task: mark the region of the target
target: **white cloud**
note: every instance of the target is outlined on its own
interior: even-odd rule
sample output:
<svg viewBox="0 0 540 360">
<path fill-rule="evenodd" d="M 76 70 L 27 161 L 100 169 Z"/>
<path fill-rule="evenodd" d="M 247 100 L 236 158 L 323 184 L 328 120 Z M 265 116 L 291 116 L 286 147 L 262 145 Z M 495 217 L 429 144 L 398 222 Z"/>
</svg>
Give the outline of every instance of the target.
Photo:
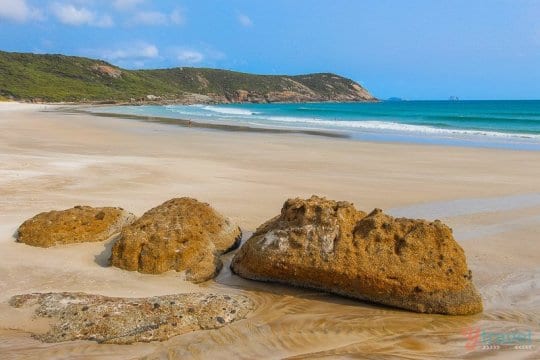
<svg viewBox="0 0 540 360">
<path fill-rule="evenodd" d="M 159 55 L 159 50 L 155 45 L 143 42 L 132 44 L 129 46 L 119 48 L 112 50 L 103 51 L 101 55 L 103 58 L 114 61 L 115 60 L 140 60 L 157 58 Z"/>
<path fill-rule="evenodd" d="M 238 14 L 237 18 L 240 24 L 245 27 L 249 27 L 253 26 L 253 22 L 251 19 L 251 18 L 244 14 Z"/>
<path fill-rule="evenodd" d="M 89 10 L 85 8 L 78 8 L 73 5 L 69 4 L 62 5 L 57 3 L 52 5 L 52 10 L 55 15 L 62 23 L 72 25 L 81 25 L 89 23 L 94 20 L 95 14 Z"/>
<path fill-rule="evenodd" d="M 117 0 L 113 1 L 113 6 L 119 10 L 127 10 L 133 8 L 137 5 L 145 1 L 143 0 Z"/>
<path fill-rule="evenodd" d="M 178 25 L 183 24 L 185 20 L 184 14 L 178 9 L 174 9 L 176 10 L 173 10 L 169 17 L 171 22 Z"/>
<path fill-rule="evenodd" d="M 160 25 L 165 24 L 169 21 L 166 15 L 160 12 L 154 11 L 142 11 L 144 12 L 139 12 L 134 15 L 132 22 L 136 24 L 147 25 Z"/>
<path fill-rule="evenodd" d="M 201 43 L 197 45 L 189 45 L 173 47 L 166 49 L 166 58 L 175 58 L 179 66 L 199 65 L 203 63 L 209 66 L 216 66 L 218 62 L 226 57 L 224 53 L 207 44 Z"/>
<path fill-rule="evenodd" d="M 43 15 L 40 10 L 29 6 L 26 2 L 26 0 L 0 0 L 0 18 L 6 19 L 19 22 L 24 22 L 33 19 L 43 19 Z"/>
<path fill-rule="evenodd" d="M 54 3 L 51 8 L 53 13 L 57 18 L 61 22 L 68 25 L 78 26 L 83 25 L 88 25 L 102 27 L 109 27 L 114 25 L 112 18 L 108 15 L 99 15 L 96 13 L 83 7 L 77 7 L 71 4 L 66 4 Z"/>
<path fill-rule="evenodd" d="M 182 49 L 177 51 L 177 60 L 178 60 L 183 64 L 196 64 L 201 62 L 205 59 L 205 55 L 202 53 L 196 50 L 190 49 Z"/>
<path fill-rule="evenodd" d="M 100 27 L 112 27 L 114 24 L 114 22 L 111 16 L 106 14 L 98 18 L 97 18 L 93 24 L 94 25 Z"/>
<path fill-rule="evenodd" d="M 176 9 L 169 14 L 157 11 L 140 11 L 134 14 L 134 15 L 130 22 L 131 24 L 148 25 L 152 26 L 161 25 L 165 25 L 174 24 L 178 25 L 184 23 L 184 16 L 180 10 Z"/>
</svg>

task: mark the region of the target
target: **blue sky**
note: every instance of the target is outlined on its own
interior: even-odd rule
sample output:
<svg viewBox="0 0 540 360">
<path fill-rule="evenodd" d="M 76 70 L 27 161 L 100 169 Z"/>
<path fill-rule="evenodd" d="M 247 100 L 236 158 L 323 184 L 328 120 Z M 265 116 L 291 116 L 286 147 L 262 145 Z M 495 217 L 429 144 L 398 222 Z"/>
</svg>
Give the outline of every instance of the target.
<svg viewBox="0 0 540 360">
<path fill-rule="evenodd" d="M 59 53 L 100 58 L 126 68 L 155 68 L 182 66 L 218 67 L 247 72 L 274 74 L 296 74 L 312 72 L 334 72 L 356 80 L 380 98 L 395 96 L 411 99 L 446 99 L 450 96 L 458 96 L 463 99 L 540 99 L 540 0 L 355 0 L 271 0 L 158 1 L 142 0 L 0 0 L 0 49 L 6 51 Z"/>
</svg>

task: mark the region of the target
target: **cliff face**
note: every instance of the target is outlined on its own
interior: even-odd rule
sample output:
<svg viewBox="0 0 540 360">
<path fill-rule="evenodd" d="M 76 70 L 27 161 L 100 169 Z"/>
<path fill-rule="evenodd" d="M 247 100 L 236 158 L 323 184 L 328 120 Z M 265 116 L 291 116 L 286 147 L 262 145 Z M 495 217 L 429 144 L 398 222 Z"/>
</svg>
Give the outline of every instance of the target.
<svg viewBox="0 0 540 360">
<path fill-rule="evenodd" d="M 143 70 L 138 73 L 163 81 L 176 88 L 183 88 L 187 93 L 205 95 L 212 101 L 224 103 L 231 102 L 303 102 L 326 101 L 348 102 L 357 101 L 372 101 L 376 100 L 367 90 L 352 80 L 330 73 L 323 73 L 293 76 L 279 75 L 257 75 L 216 69 L 194 68 L 176 68 L 174 69 L 150 70 Z"/>
<path fill-rule="evenodd" d="M 26 101 L 69 102 L 126 102 L 145 103 L 149 102 L 172 103 L 204 103 L 259 102 L 304 102 L 331 101 L 340 102 L 377 101 L 364 87 L 351 80 L 331 73 L 323 73 L 293 76 L 281 75 L 256 75 L 225 70 L 201 68 L 181 68 L 146 70 L 126 70 L 99 60 L 59 55 L 42 55 L 22 53 L 0 52 L 0 96 Z"/>
<path fill-rule="evenodd" d="M 255 90 L 250 91 L 241 89 L 235 90 L 233 95 L 228 97 L 228 100 L 235 102 L 301 102 L 330 101 L 343 102 L 366 101 L 371 101 L 376 100 L 368 91 L 352 81 L 332 74 L 312 74 L 299 77 L 282 77 L 281 89 L 273 91 L 263 92 Z M 310 87 L 304 84 L 306 80 L 318 85 L 324 85 L 322 91 Z"/>
</svg>

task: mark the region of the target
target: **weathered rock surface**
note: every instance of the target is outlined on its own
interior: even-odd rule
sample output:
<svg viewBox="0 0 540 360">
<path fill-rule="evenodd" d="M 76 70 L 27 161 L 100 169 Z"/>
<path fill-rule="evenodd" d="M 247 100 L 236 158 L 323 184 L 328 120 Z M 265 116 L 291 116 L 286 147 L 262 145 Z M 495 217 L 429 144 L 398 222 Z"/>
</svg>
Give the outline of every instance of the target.
<svg viewBox="0 0 540 360">
<path fill-rule="evenodd" d="M 26 221 L 18 228 L 17 241 L 30 245 L 42 247 L 48 247 L 56 245 L 64 244 L 88 242 L 97 242 L 106 240 L 116 233 L 120 231 L 122 227 L 131 223 L 136 219 L 134 215 L 120 208 L 110 207 L 105 207 L 95 208 L 87 206 L 77 206 L 70 209 L 59 211 L 53 211 L 41 213 Z"/>
<path fill-rule="evenodd" d="M 148 211 L 134 223 L 124 228 L 118 241 L 113 245 L 111 259 L 112 265 L 123 269 L 145 273 L 157 274 L 172 270 L 186 272 L 186 278 L 191 281 L 198 282 L 205 281 L 214 277 L 218 273 L 222 266 L 219 255 L 235 248 L 239 245 L 241 234 L 240 228 L 218 213 L 208 205 L 191 198 L 178 198 L 170 200 L 159 206 Z"/>
<path fill-rule="evenodd" d="M 482 311 L 482 302 L 472 283 L 463 250 L 453 238 L 451 229 L 439 221 L 432 222 L 392 217 L 377 209 L 365 216 L 348 203 L 331 201 L 315 196 L 308 200 L 295 199 L 286 201 L 279 216 L 260 226 L 234 257 L 231 267 L 236 274 L 249 279 L 279 282 L 317 289 L 419 312 L 449 314 L 474 314 Z"/>
<path fill-rule="evenodd" d="M 135 342 L 164 341 L 174 336 L 197 330 L 217 329 L 230 323 L 244 318 L 254 306 L 250 299 L 241 295 L 230 295 L 193 293 L 141 298 L 119 298 L 81 293 L 36 293 L 13 296 L 10 300 L 10 305 L 18 308 L 25 307 L 36 307 L 34 316 L 52 319 L 49 331 L 43 334 L 35 334 L 36 339 L 46 342 L 58 342 L 74 340 L 92 340 L 101 343 L 128 344 Z"/>
</svg>

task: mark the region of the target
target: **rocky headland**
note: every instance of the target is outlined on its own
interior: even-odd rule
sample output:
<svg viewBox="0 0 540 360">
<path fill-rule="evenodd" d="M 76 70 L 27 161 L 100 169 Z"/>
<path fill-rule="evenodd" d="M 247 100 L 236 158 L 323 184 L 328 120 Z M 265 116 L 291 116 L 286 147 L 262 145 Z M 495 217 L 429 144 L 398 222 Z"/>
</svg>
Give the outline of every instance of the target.
<svg viewBox="0 0 540 360">
<path fill-rule="evenodd" d="M 0 72 L 0 97 L 14 100 L 40 103 L 45 102 L 59 102 L 101 104 L 105 103 L 118 104 L 182 104 L 254 102 L 258 103 L 281 102 L 354 102 L 377 101 L 367 90 L 353 80 L 331 73 L 320 73 L 300 75 L 258 75 L 218 69 L 180 67 L 168 69 L 134 70 L 123 69 L 101 60 L 80 57 L 46 54 L 0 52 L 0 68 L 10 69 L 5 72 Z"/>
</svg>

